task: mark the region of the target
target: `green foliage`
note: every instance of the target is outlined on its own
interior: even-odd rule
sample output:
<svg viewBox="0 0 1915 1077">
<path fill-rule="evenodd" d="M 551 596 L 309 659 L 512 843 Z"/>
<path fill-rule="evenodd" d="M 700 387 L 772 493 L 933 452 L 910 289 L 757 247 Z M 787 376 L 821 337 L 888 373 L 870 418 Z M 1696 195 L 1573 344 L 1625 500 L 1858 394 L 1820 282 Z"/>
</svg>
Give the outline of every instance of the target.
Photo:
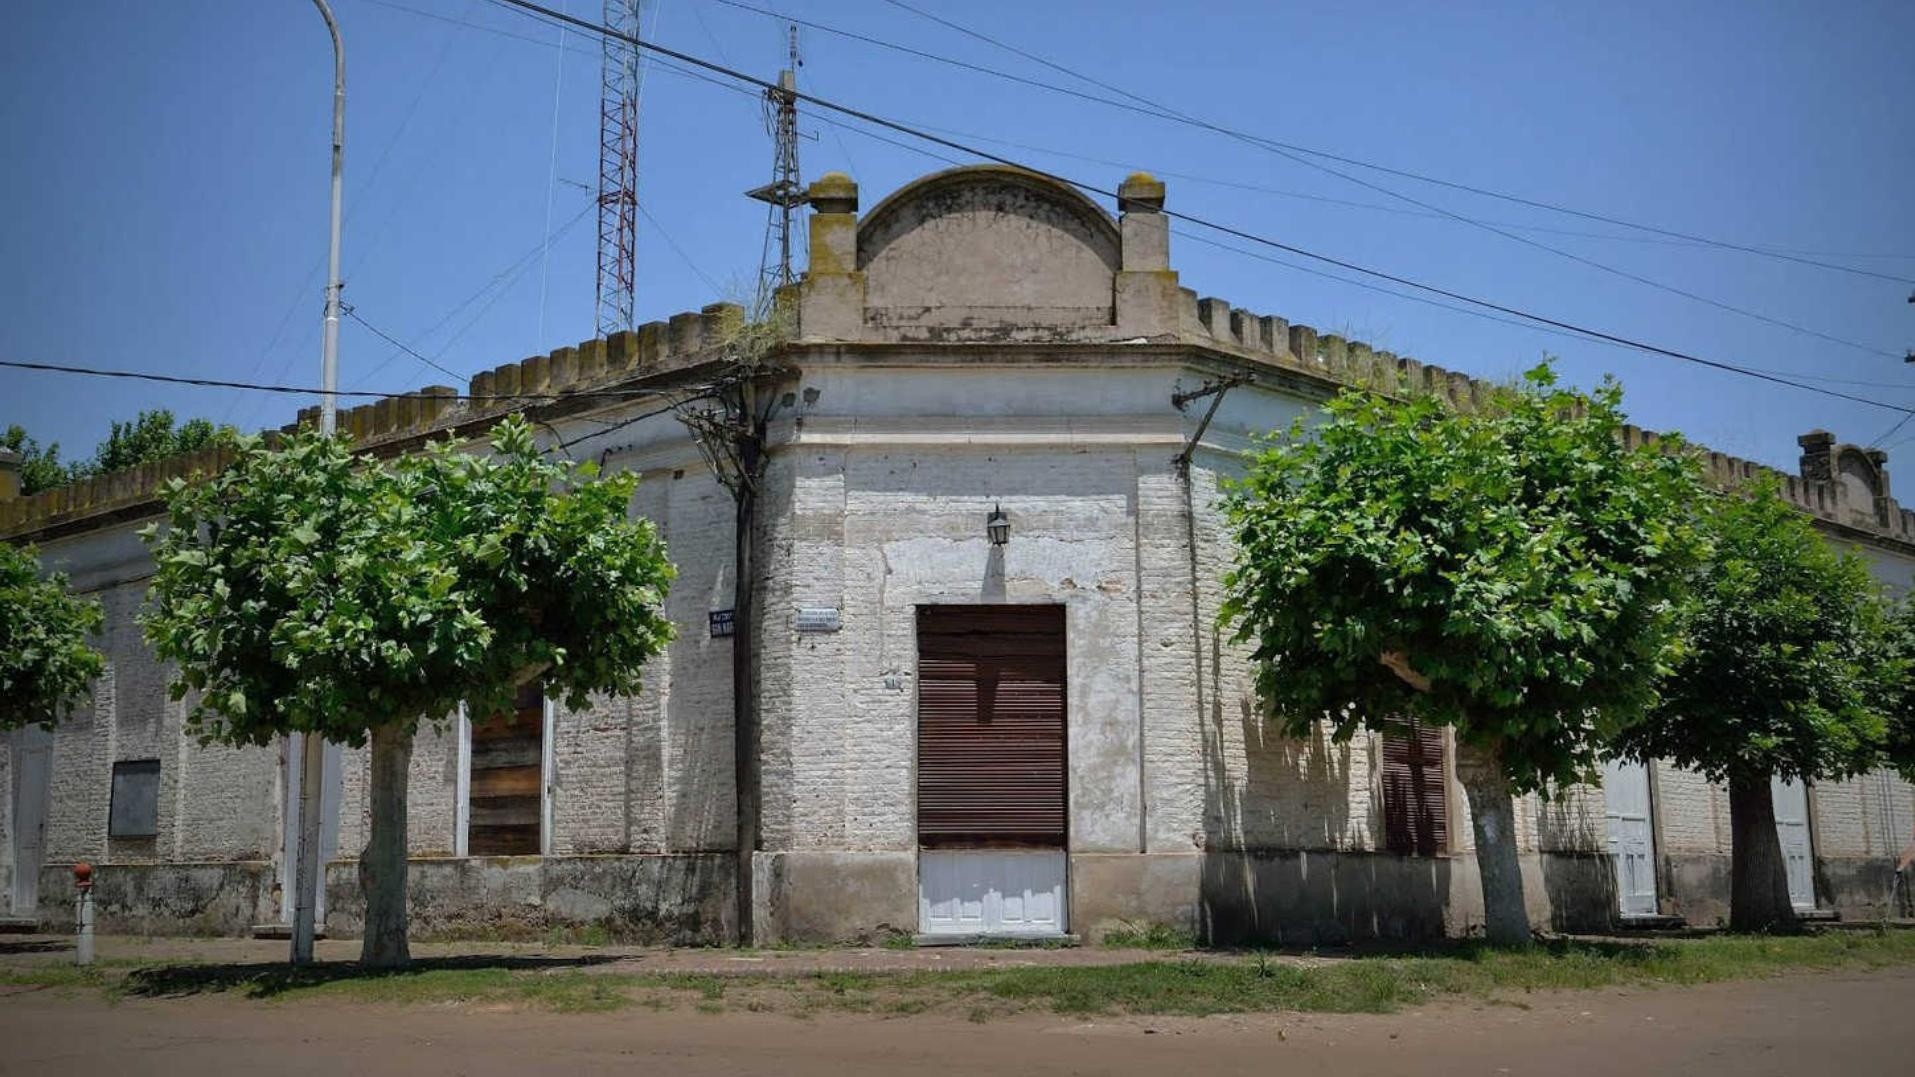
<svg viewBox="0 0 1915 1077">
<path fill-rule="evenodd" d="M 1861 556 L 1836 549 L 1819 534 L 1808 517 L 1782 499 L 1773 478 L 1709 498 L 1703 520 L 1714 547 L 1687 628 L 1688 643 L 1650 720 L 1624 731 L 1617 747 L 1629 757 L 1666 759 L 1722 782 L 1733 776 L 1826 781 L 1851 775 L 1876 763 L 1885 731 L 1882 684 L 1906 677 L 1908 657 L 1894 653 L 1893 620 Z"/>
<path fill-rule="evenodd" d="M 63 485 L 70 480 L 71 470 L 59 462 L 60 447 L 56 442 L 43 449 L 19 424 L 9 425 L 0 441 L 0 447 L 19 453 L 22 458 L 20 475 L 22 495 L 29 495 Z"/>
<path fill-rule="evenodd" d="M 640 667 L 673 636 L 661 607 L 674 571 L 651 522 L 627 517 L 634 475 L 597 479 L 594 467 L 544 459 L 524 421 L 511 418 L 495 429 L 490 456 L 461 452 L 448 441 L 383 464 L 352 455 L 345 441 L 302 432 L 276 451 L 245 438 L 236 465 L 210 480 L 169 486 L 170 525 L 143 532 L 157 565 L 142 623 L 159 657 L 179 664 L 173 696 L 198 693 L 188 721 L 204 741 L 263 745 L 290 731 L 316 732 L 335 742 L 363 746 L 373 727 L 392 725 L 408 733 L 422 720 L 441 722 L 464 700 L 476 715 L 506 709 L 517 685 L 543 674 L 548 690 L 580 709 L 591 692 L 632 694 L 640 685 Z"/>
<path fill-rule="evenodd" d="M 1517 793 L 1590 778 L 1606 740 L 1654 702 L 1656 682 L 1674 660 L 1681 598 L 1704 549 L 1688 510 L 1701 493 L 1697 468 L 1678 445 L 1623 447 L 1620 387 L 1609 381 L 1588 397 L 1556 387 L 1548 364 L 1529 372 L 1523 385 L 1498 391 L 1480 413 L 1460 413 L 1428 395 L 1399 400 L 1352 390 L 1329 403 L 1325 422 L 1265 441 L 1224 502 L 1241 554 L 1228 578 L 1223 616 L 1254 649 L 1260 689 L 1289 733 L 1303 735 L 1327 718 L 1339 739 L 1393 717 L 1455 727 L 1458 740 L 1496 758 Z M 1387 656 L 1428 682 L 1427 691 L 1414 689 L 1382 661 Z"/>
<path fill-rule="evenodd" d="M 1899 770 L 1906 779 L 1915 782 L 1915 599 L 1905 599 L 1896 606 L 1889 624 L 1884 652 L 1891 661 L 1878 663 L 1879 699 L 1885 722 L 1884 756 L 1888 764 Z"/>
<path fill-rule="evenodd" d="M 233 426 L 216 426 L 206 419 L 192 419 L 176 427 L 174 415 L 167 409 L 142 410 L 134 420 L 113 422 L 107 439 L 96 448 L 92 459 L 63 464 L 59 460 L 59 446 L 56 442 L 43 449 L 19 424 L 8 427 L 0 445 L 22 454 L 22 494 L 32 494 L 94 476 L 130 468 L 219 444 L 234 444 L 240 437 Z"/>
<path fill-rule="evenodd" d="M 105 667 L 102 656 L 88 644 L 88 637 L 100 629 L 104 617 L 98 603 L 68 594 L 66 576 L 57 574 L 42 578 L 33 548 L 0 543 L 0 731 L 38 723 L 50 729 L 73 709 Z"/>
<path fill-rule="evenodd" d="M 215 427 L 208 419 L 193 419 L 175 428 L 175 418 L 168 409 L 144 410 L 133 421 L 112 423 L 108 438 L 97 447 L 92 462 L 75 466 L 75 478 L 112 472 L 219 444 L 231 444 L 238 440 L 238 431 L 230 426 Z"/>
</svg>

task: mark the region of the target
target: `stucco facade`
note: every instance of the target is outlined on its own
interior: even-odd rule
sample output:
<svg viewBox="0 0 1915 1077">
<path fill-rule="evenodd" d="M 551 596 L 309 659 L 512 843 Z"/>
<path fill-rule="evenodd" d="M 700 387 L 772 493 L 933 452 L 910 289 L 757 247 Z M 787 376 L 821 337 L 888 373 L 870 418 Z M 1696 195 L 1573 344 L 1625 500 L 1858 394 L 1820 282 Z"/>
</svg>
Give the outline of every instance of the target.
<svg viewBox="0 0 1915 1077">
<path fill-rule="evenodd" d="M 835 174 L 813 186 L 810 271 L 783 299 L 796 325 L 778 353 L 753 549 L 759 570 L 758 614 L 750 625 L 760 747 L 755 788 L 736 787 L 730 638 L 712 616 L 732 608 L 735 503 L 673 414 L 613 426 L 656 405 L 577 395 L 586 386 L 693 390 L 727 365 L 724 305 L 478 375 L 470 396 L 519 394 L 575 456 L 640 476 L 631 511 L 656 522 L 680 571 L 668 604 L 679 634 L 634 697 L 549 713 L 539 854 L 467 857 L 471 738 L 457 715 L 418 737 L 409 784 L 414 924 L 424 932 L 517 932 L 598 923 L 623 936 L 717 942 L 739 933 L 737 805 L 756 806 L 748 925 L 757 941 L 866 939 L 921 930 L 918 814 L 918 610 L 931 605 L 1051 604 L 1064 610 L 1066 931 L 1091 937 L 1119 923 L 1167 923 L 1217 941 L 1309 943 L 1466 933 L 1482 919 L 1464 795 L 1449 777 L 1449 843 L 1438 857 L 1385 851 L 1379 743 L 1281 738 L 1263 720 L 1247 655 L 1217 623 L 1222 578 L 1234 555 L 1216 501 L 1251 434 L 1286 426 L 1344 384 L 1414 383 L 1469 404 L 1470 379 L 1186 292 L 1171 265 L 1161 183 L 1132 176 L 1117 217 L 1075 192 L 1013 169 L 973 168 L 927 176 L 860 215 L 856 185 Z M 98 864 L 102 921 L 131 930 L 237 932 L 283 919 L 284 768 L 277 752 L 199 747 L 132 621 L 151 567 L 132 531 L 157 513 L 150 472 L 0 505 L 0 534 L 30 541 L 107 607 L 109 668 L 84 711 L 53 734 L 38 908 L 14 912 L 61 922 L 71 861 Z M 1603 790 L 1593 786 L 1519 804 L 1518 837 L 1533 920 L 1560 929 L 1604 929 L 1618 916 Z M 1883 774 L 1810 790 L 1818 904 L 1857 917 L 1886 912 L 1888 871 L 1915 815 L 1915 789 Z M 1884 459 L 1815 435 L 1788 492 L 1839 541 L 1858 543 L 1887 585 L 1910 586 L 1915 524 L 1889 497 Z M 1651 779 L 1658 911 L 1709 924 L 1727 903 L 1727 792 L 1663 765 Z M 341 423 L 379 452 L 407 452 L 428 436 L 476 437 L 505 410 L 431 391 L 348 412 Z M 342 752 L 337 785 L 337 855 L 328 868 L 327 927 L 349 935 L 358 922 L 354 853 L 367 839 L 366 757 Z M 158 833 L 137 839 L 108 836 L 113 763 L 159 760 Z M 0 753 L 0 900 L 13 901 L 19 853 L 14 750 Z M 1216 408 L 1174 397 L 1238 377 Z M 1731 482 L 1755 466 L 1715 455 L 1713 476 Z M 983 525 L 994 508 L 1008 517 L 1009 541 L 993 544 Z"/>
</svg>

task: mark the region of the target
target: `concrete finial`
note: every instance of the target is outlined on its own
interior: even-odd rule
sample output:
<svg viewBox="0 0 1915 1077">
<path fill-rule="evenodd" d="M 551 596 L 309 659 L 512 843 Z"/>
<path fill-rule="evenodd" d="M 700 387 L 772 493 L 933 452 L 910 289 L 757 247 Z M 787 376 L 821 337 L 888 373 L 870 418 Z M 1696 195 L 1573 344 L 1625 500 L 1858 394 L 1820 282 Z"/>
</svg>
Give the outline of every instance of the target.
<svg viewBox="0 0 1915 1077">
<path fill-rule="evenodd" d="M 1147 213 L 1161 212 L 1165 204 L 1166 188 L 1164 183 L 1145 171 L 1134 172 L 1121 183 L 1118 189 L 1118 201 L 1120 213 L 1142 212 Z"/>
<path fill-rule="evenodd" d="M 856 213 L 859 208 L 859 191 L 857 183 L 846 173 L 839 171 L 832 171 L 824 174 L 810 185 L 807 192 L 808 201 L 817 213 Z"/>
<path fill-rule="evenodd" d="M 21 481 L 22 456 L 18 452 L 8 449 L 0 449 L 0 502 L 16 499 L 20 495 Z"/>
</svg>

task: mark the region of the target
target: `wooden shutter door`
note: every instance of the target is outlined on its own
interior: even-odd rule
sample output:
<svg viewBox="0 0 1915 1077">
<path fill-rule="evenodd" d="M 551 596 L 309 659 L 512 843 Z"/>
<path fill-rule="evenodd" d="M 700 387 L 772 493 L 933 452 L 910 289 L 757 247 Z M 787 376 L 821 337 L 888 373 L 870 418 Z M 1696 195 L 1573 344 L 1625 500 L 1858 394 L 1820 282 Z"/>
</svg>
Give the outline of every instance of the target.
<svg viewBox="0 0 1915 1077">
<path fill-rule="evenodd" d="M 1392 851 L 1417 855 L 1432 855 L 1446 851 L 1448 841 L 1447 785 L 1443 764 L 1443 729 L 1410 722 L 1392 722 L 1382 736 L 1382 765 L 1385 847 Z"/>
<path fill-rule="evenodd" d="M 539 854 L 541 846 L 544 716 L 543 681 L 526 684 L 520 691 L 513 710 L 472 723 L 468 853 L 474 856 Z"/>
<path fill-rule="evenodd" d="M 918 816 L 920 843 L 927 847 L 958 848 L 1022 847 L 1063 848 L 1066 840 L 1064 614 L 1059 606 L 933 607 L 919 609 Z"/>
</svg>

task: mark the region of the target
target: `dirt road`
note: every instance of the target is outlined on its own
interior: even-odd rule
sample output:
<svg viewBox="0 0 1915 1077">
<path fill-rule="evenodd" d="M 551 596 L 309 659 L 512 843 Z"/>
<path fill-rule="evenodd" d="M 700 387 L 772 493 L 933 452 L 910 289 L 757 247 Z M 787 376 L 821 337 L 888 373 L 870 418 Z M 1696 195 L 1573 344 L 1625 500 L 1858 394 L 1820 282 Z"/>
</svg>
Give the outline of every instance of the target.
<svg viewBox="0 0 1915 1077">
<path fill-rule="evenodd" d="M 976 1024 L 948 1018 L 824 1016 L 806 1019 L 752 1014 L 626 1011 L 603 1016 L 430 1007 L 392 1008 L 308 1002 L 266 1003 L 223 997 L 108 1002 L 89 996 L 28 992 L 0 997 L 0 1074 L 385 1074 L 520 1077 L 533 1073 L 784 1074 L 842 1077 L 913 1072 L 1060 1074 L 1419 1074 L 1677 1075 L 1692 1077 L 1908 1072 L 1915 969 L 1862 975 L 1809 975 L 1690 988 L 1531 996 L 1524 1005 L 1454 1004 L 1386 1017 L 1295 1015 L 1193 1019 L 1076 1019 L 1021 1017 Z"/>
</svg>

